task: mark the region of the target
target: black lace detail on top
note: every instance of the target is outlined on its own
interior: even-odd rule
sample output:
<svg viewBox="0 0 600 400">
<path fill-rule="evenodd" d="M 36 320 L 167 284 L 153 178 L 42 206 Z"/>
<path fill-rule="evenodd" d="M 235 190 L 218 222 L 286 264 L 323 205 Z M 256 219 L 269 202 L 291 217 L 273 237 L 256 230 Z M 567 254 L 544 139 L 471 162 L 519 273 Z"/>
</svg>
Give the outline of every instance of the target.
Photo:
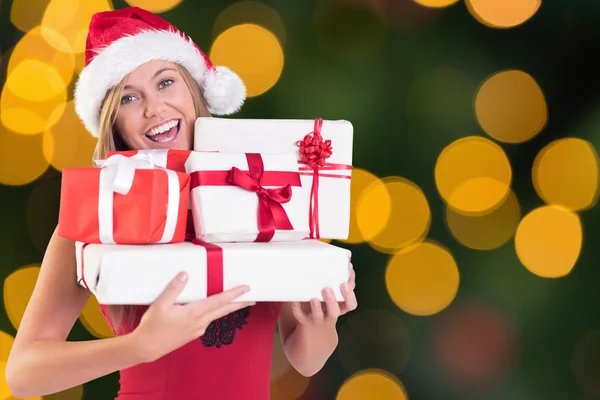
<svg viewBox="0 0 600 400">
<path fill-rule="evenodd" d="M 215 346 L 219 348 L 223 345 L 229 345 L 233 343 L 237 329 L 242 329 L 243 325 L 247 324 L 246 318 L 248 317 L 250 309 L 249 307 L 233 312 L 221 318 L 210 323 L 205 332 L 200 338 L 204 346 L 209 347 Z"/>
</svg>

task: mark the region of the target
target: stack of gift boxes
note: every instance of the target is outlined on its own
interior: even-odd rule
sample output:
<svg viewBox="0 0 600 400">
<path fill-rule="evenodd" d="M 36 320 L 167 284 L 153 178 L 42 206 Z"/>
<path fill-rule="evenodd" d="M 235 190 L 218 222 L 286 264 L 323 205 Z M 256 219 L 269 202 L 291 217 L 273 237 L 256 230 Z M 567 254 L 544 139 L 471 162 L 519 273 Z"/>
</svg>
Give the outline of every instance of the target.
<svg viewBox="0 0 600 400">
<path fill-rule="evenodd" d="M 178 303 L 195 301 L 242 284 L 249 285 L 251 290 L 235 301 L 307 301 L 313 298 L 322 299 L 322 288 L 331 287 L 339 301 L 343 301 L 339 286 L 349 279 L 350 251 L 318 239 L 347 239 L 349 231 L 353 127 L 348 121 L 231 119 L 207 117 L 197 119 L 194 132 L 194 150 L 148 150 L 112 152 L 94 168 L 63 169 L 58 235 L 76 241 L 77 282 L 90 290 L 101 304 L 148 305 L 156 299 L 180 270 L 189 274 L 188 283 L 177 299 Z"/>
</svg>

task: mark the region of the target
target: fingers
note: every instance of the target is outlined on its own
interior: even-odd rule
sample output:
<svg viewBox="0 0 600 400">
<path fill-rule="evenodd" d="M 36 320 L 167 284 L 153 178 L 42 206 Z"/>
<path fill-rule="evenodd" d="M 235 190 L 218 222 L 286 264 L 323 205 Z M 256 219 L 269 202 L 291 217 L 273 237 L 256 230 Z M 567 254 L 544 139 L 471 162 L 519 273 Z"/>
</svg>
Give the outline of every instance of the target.
<svg viewBox="0 0 600 400">
<path fill-rule="evenodd" d="M 352 267 L 352 263 L 351 265 L 350 274 L 349 283 L 351 287 L 352 290 L 354 290 L 356 285 L 355 284 L 355 272 L 353 268 Z"/>
<path fill-rule="evenodd" d="M 354 292 L 349 283 L 344 283 L 341 287 L 341 291 L 344 298 L 344 302 L 341 309 L 341 313 L 344 314 L 357 308 L 357 300 Z"/>
<path fill-rule="evenodd" d="M 291 309 L 294 316 L 298 322 L 299 323 L 305 325 L 309 323 L 310 321 L 309 317 L 306 315 L 302 309 L 302 306 L 300 302 L 292 302 L 291 305 Z"/>
<path fill-rule="evenodd" d="M 173 305 L 176 301 L 179 295 L 186 285 L 188 277 L 187 272 L 181 271 L 176 277 L 171 280 L 163 291 L 156 300 L 155 302 L 162 306 L 169 306 Z"/>
<path fill-rule="evenodd" d="M 323 309 L 321 303 L 318 299 L 312 299 L 310 302 L 311 314 L 311 318 L 312 322 L 317 323 L 321 323 L 324 319 L 324 314 Z"/>
<path fill-rule="evenodd" d="M 330 287 L 323 290 L 323 297 L 325 301 L 326 305 L 327 312 L 326 319 L 335 321 L 341 315 L 340 307 L 333 291 Z"/>
</svg>

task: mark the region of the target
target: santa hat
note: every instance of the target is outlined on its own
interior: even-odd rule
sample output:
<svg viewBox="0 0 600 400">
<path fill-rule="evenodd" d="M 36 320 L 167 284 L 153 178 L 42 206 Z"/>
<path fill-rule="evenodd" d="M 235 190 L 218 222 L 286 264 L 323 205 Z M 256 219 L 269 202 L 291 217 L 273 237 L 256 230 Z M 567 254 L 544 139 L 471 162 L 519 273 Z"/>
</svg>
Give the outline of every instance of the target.
<svg viewBox="0 0 600 400">
<path fill-rule="evenodd" d="M 168 22 L 152 13 L 136 7 L 97 13 L 92 16 L 86 43 L 85 66 L 77 81 L 74 94 L 75 108 L 76 112 L 93 136 L 98 137 L 100 108 L 108 90 L 117 84 L 128 74 L 144 63 L 159 59 L 177 63 L 186 68 L 200 87 L 209 112 L 216 115 L 226 115 L 235 113 L 241 108 L 246 96 L 246 89 L 240 77 L 225 66 L 213 66 L 211 61 L 192 40 Z"/>
</svg>

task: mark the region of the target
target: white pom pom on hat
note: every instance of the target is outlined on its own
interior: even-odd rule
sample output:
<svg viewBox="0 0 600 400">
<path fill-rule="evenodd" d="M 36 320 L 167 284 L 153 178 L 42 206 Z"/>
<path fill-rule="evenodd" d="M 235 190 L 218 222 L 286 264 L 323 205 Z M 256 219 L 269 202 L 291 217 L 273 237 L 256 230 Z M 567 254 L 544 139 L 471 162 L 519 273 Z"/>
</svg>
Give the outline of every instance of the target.
<svg viewBox="0 0 600 400">
<path fill-rule="evenodd" d="M 241 78 L 227 67 L 214 65 L 201 49 L 189 38 L 168 22 L 152 13 L 137 7 L 131 7 L 122 9 L 97 13 L 92 17 L 86 44 L 86 63 L 76 83 L 74 97 L 76 112 L 86 128 L 95 137 L 99 136 L 100 108 L 108 90 L 117 84 L 127 75 L 146 62 L 159 59 L 177 63 L 186 68 L 200 87 L 210 113 L 217 115 L 227 115 L 235 113 L 241 109 L 246 97 L 246 88 Z"/>
</svg>

